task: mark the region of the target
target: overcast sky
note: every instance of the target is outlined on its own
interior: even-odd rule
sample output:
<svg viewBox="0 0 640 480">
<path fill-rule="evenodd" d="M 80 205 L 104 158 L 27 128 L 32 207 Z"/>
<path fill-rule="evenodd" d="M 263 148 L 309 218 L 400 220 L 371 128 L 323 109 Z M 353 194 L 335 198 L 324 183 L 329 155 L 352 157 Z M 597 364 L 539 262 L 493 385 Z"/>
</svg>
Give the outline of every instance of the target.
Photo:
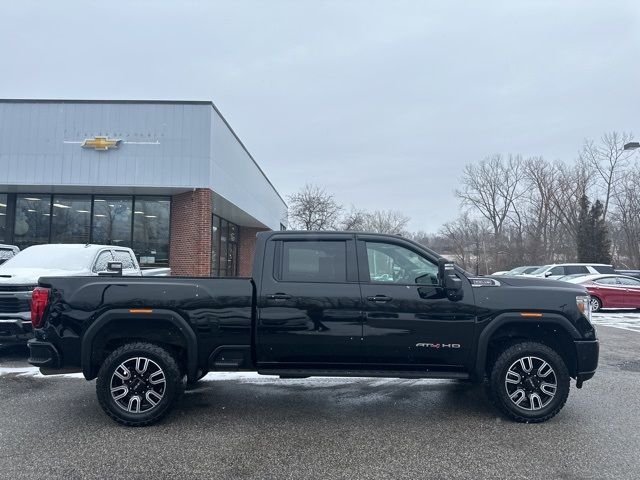
<svg viewBox="0 0 640 480">
<path fill-rule="evenodd" d="M 640 132 L 640 1 L 625 1 L 395 1 L 145 1 L 58 1 L 0 0 L 0 97 L 16 98 L 213 100 L 283 196 L 291 194 L 308 181 L 327 188 L 343 203 L 369 209 L 399 209 L 411 217 L 410 229 L 436 232 L 442 223 L 457 216 L 458 203 L 453 193 L 464 165 L 496 152 L 533 155 L 569 161 L 575 158 L 584 138 L 595 138 L 610 130 Z"/>
</svg>

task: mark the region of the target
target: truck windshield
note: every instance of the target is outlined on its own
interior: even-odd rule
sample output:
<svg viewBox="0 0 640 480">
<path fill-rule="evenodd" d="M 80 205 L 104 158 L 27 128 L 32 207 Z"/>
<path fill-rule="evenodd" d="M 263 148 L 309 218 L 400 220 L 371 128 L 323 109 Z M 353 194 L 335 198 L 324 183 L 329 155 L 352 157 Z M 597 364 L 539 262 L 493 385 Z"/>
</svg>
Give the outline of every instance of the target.
<svg viewBox="0 0 640 480">
<path fill-rule="evenodd" d="M 7 269 L 18 268 L 37 268 L 76 271 L 88 269 L 95 255 L 95 249 L 77 248 L 73 248 L 62 246 L 41 245 L 30 247 L 22 251 L 12 258 L 7 261 L 0 267 L 0 271 Z"/>
</svg>

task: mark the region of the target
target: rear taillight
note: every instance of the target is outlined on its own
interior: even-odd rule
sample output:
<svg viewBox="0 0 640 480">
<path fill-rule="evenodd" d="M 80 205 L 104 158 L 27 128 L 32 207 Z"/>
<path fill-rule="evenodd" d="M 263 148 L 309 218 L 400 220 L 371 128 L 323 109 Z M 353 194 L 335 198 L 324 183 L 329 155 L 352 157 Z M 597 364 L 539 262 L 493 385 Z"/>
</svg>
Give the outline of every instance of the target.
<svg viewBox="0 0 640 480">
<path fill-rule="evenodd" d="M 44 312 L 47 306 L 49 298 L 49 289 L 45 288 L 37 287 L 32 291 L 31 310 L 31 320 L 33 328 L 39 328 L 42 326 L 44 318 Z"/>
</svg>

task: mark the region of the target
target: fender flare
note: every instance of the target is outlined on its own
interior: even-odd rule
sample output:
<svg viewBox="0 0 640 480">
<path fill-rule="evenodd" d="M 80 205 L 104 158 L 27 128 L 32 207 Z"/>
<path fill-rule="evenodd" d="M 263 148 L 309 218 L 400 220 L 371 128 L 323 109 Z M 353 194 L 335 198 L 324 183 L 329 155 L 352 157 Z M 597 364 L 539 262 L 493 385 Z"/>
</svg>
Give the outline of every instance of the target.
<svg viewBox="0 0 640 480">
<path fill-rule="evenodd" d="M 100 330 L 112 321 L 125 319 L 134 322 L 141 319 L 148 319 L 168 321 L 176 327 L 185 338 L 187 349 L 187 376 L 190 381 L 195 381 L 197 376 L 198 360 L 198 348 L 196 335 L 193 329 L 185 319 L 177 313 L 170 310 L 160 309 L 153 309 L 153 314 L 136 314 L 132 313 L 127 309 L 114 309 L 101 314 L 87 329 L 82 337 L 81 346 L 81 364 L 84 377 L 88 380 L 95 378 L 96 374 L 93 370 L 91 361 L 93 350 L 93 343 Z"/>
<path fill-rule="evenodd" d="M 544 313 L 543 316 L 534 320 L 527 320 L 520 316 L 518 312 L 501 313 L 490 321 L 480 334 L 478 340 L 476 355 L 476 361 L 474 371 L 474 376 L 477 380 L 481 380 L 484 376 L 485 365 L 487 356 L 488 345 L 492 335 L 502 326 L 512 323 L 524 323 L 528 322 L 555 325 L 565 330 L 574 340 L 578 340 L 582 339 L 580 333 L 574 325 L 565 317 L 559 314 L 548 313 Z"/>
</svg>

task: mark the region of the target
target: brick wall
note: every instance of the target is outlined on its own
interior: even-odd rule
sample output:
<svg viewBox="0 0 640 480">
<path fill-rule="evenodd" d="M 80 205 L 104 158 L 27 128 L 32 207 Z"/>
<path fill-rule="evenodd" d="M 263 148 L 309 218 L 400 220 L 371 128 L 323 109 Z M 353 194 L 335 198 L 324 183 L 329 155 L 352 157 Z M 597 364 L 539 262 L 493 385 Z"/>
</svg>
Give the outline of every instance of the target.
<svg viewBox="0 0 640 480">
<path fill-rule="evenodd" d="M 261 231 L 266 231 L 270 229 L 264 228 L 240 227 L 238 251 L 238 276 L 251 276 L 256 243 L 256 234 Z"/>
<path fill-rule="evenodd" d="M 172 275 L 195 276 L 210 276 L 211 270 L 212 191 L 207 189 L 198 189 L 194 191 L 172 196 L 170 244 L 170 266 L 172 270 Z"/>
</svg>

